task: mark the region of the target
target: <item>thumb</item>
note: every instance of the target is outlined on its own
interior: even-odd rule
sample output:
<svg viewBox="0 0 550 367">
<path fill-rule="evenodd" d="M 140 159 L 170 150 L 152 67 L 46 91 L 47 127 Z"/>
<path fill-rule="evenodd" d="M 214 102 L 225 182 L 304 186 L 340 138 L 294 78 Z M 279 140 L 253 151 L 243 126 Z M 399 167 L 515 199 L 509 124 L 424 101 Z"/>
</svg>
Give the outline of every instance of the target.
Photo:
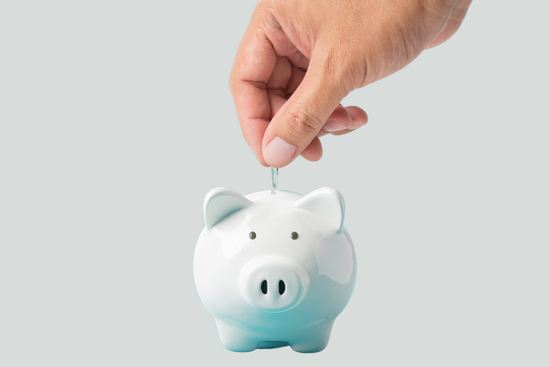
<svg viewBox="0 0 550 367">
<path fill-rule="evenodd" d="M 269 124 L 263 139 L 262 150 L 263 158 L 270 167 L 285 167 L 304 151 L 317 135 L 329 117 L 349 91 L 340 73 L 335 72 L 335 66 L 330 64 L 330 58 L 324 57 L 322 62 L 314 62 L 313 56 L 302 82 L 296 90 L 275 115 Z"/>
</svg>

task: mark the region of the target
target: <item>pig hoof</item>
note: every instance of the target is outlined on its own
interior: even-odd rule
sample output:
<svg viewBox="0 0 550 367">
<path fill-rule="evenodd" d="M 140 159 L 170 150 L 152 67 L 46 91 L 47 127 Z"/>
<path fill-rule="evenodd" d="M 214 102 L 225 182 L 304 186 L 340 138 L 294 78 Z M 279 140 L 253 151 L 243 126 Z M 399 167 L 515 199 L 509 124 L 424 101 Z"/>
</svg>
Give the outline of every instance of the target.
<svg viewBox="0 0 550 367">
<path fill-rule="evenodd" d="M 226 343 L 222 343 L 225 348 L 231 351 L 236 352 L 251 352 L 257 349 L 259 343 L 230 343 L 224 342 Z"/>
<path fill-rule="evenodd" d="M 325 349 L 328 343 L 298 343 L 296 344 L 291 344 L 290 346 L 294 351 L 302 353 L 315 353 L 320 352 Z"/>
</svg>

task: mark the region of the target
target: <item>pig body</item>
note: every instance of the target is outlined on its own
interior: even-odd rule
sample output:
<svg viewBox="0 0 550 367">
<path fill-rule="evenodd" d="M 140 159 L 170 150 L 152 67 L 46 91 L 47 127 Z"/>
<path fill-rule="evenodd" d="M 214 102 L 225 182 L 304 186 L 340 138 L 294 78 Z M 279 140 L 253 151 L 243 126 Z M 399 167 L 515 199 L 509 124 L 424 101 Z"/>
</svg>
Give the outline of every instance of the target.
<svg viewBox="0 0 550 367">
<path fill-rule="evenodd" d="M 343 226 L 344 206 L 342 197 L 336 190 L 329 188 L 318 189 L 306 196 L 277 190 L 258 192 L 244 197 L 228 189 L 218 188 L 209 192 L 204 202 L 205 227 L 197 242 L 193 265 L 196 288 L 205 307 L 215 319 L 222 344 L 229 350 L 243 352 L 263 348 L 272 348 L 289 345 L 298 352 L 319 352 L 327 346 L 334 320 L 346 306 L 352 294 L 356 277 L 356 258 L 351 238 Z"/>
</svg>

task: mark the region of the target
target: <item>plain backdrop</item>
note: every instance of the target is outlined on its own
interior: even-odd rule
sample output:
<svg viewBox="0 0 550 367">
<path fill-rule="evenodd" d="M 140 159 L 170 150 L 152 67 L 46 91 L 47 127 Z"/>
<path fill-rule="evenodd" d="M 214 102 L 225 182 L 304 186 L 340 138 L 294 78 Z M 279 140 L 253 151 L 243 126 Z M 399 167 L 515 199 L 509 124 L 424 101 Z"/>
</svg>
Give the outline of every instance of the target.
<svg viewBox="0 0 550 367">
<path fill-rule="evenodd" d="M 286 348 L 242 354 L 230 352 L 221 347 L 213 319 L 201 304 L 194 287 L 191 267 L 195 242 L 203 226 L 201 201 L 210 189 L 223 185 L 244 194 L 271 188 L 270 171 L 258 163 L 242 137 L 227 82 L 236 50 L 257 1 L 128 1 L 51 1 L 2 1 L 0 8 L 0 366 L 305 366 L 550 366 L 550 95 L 548 2 L 475 0 L 461 29 L 448 43 L 424 53 L 403 71 L 349 95 L 343 104 L 363 106 L 370 118 L 367 126 L 344 137 L 323 137 L 325 156 L 315 164 L 300 158 L 280 172 L 279 188 L 305 194 L 324 185 L 338 189 L 347 201 L 346 226 L 354 241 L 358 258 L 358 280 L 351 302 L 337 320 L 327 350 L 307 356 Z"/>
</svg>

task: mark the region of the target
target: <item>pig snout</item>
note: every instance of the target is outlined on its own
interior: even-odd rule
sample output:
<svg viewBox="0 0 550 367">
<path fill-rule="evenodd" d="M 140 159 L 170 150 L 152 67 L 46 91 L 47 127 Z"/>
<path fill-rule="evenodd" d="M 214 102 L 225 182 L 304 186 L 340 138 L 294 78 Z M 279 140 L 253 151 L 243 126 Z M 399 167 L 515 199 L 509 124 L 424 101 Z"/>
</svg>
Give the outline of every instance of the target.
<svg viewBox="0 0 550 367">
<path fill-rule="evenodd" d="M 305 297 L 310 280 L 308 273 L 302 266 L 293 260 L 279 255 L 265 255 L 253 259 L 245 264 L 240 273 L 240 278 L 239 289 L 244 299 L 253 307 L 261 311 L 271 313 L 284 312 L 296 306 Z"/>
</svg>

